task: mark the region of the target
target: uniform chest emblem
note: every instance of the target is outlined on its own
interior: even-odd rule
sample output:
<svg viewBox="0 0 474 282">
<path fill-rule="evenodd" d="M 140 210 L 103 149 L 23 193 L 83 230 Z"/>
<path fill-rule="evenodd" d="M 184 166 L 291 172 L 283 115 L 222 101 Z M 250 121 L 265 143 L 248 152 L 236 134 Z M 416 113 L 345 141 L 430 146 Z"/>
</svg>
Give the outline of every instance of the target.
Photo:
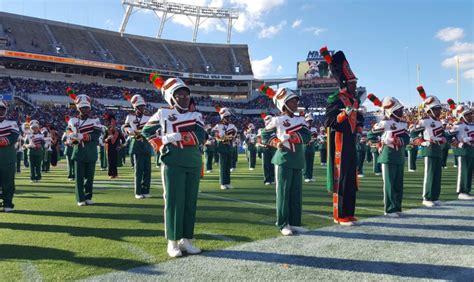
<svg viewBox="0 0 474 282">
<path fill-rule="evenodd" d="M 390 127 L 391 130 L 396 130 L 397 128 L 396 124 L 392 124 Z"/>
<path fill-rule="evenodd" d="M 287 120 L 286 120 L 282 123 L 284 127 L 289 127 L 291 125 L 289 121 Z"/>
<path fill-rule="evenodd" d="M 177 119 L 176 115 L 174 114 L 169 115 L 167 118 L 169 121 L 176 121 Z"/>
<path fill-rule="evenodd" d="M 469 128 L 465 127 L 467 128 L 463 129 L 467 132 L 469 131 Z"/>
</svg>

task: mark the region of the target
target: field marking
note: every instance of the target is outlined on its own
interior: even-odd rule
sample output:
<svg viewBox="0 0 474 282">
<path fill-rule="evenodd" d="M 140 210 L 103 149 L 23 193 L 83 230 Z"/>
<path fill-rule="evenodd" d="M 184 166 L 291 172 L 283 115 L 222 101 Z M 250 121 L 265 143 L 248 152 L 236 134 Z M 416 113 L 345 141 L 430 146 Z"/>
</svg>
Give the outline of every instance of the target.
<svg viewBox="0 0 474 282">
<path fill-rule="evenodd" d="M 156 261 L 155 257 L 146 252 L 145 250 L 137 246 L 130 243 L 124 243 L 120 245 L 124 248 L 124 249 L 133 254 L 137 257 L 143 260 L 148 263 L 153 263 Z"/>
<path fill-rule="evenodd" d="M 27 260 L 21 263 L 21 269 L 24 282 L 25 281 L 43 281 L 41 273 L 40 273 L 30 260 Z"/>
<path fill-rule="evenodd" d="M 202 192 L 198 193 L 201 195 L 208 196 L 236 202 L 259 206 L 267 208 L 273 209 L 276 207 L 272 206 L 253 202 L 237 199 L 229 198 L 212 194 Z M 322 215 L 309 212 L 305 211 L 301 212 L 304 214 L 313 216 L 332 221 L 334 219 L 331 217 Z"/>
</svg>

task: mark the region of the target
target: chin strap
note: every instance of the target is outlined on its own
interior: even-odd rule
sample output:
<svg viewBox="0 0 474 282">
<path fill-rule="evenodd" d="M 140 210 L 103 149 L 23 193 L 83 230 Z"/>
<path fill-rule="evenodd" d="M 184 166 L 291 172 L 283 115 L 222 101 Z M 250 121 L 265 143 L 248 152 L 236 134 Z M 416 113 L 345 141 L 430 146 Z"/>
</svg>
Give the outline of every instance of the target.
<svg viewBox="0 0 474 282">
<path fill-rule="evenodd" d="M 186 111 L 189 109 L 181 107 L 177 102 L 173 96 L 171 96 L 172 101 L 174 102 L 174 106 L 184 111 Z"/>
</svg>

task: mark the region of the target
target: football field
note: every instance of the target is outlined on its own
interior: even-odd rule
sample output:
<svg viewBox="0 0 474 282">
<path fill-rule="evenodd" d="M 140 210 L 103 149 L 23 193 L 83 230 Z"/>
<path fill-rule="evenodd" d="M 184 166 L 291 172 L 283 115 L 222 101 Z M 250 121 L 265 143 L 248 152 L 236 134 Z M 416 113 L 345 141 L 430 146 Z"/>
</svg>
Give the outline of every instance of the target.
<svg viewBox="0 0 474 282">
<path fill-rule="evenodd" d="M 79 207 L 75 204 L 74 183 L 67 181 L 64 159 L 49 173 L 44 174 L 41 183 L 29 183 L 29 170 L 24 167 L 16 179 L 15 213 L 0 213 L 0 280 L 66 280 L 79 279 L 163 262 L 169 259 L 166 253 L 166 241 L 164 237 L 162 188 L 159 169 L 153 166 L 152 179 L 152 199 L 135 200 L 133 190 L 133 171 L 127 158 L 127 163 L 119 171 L 119 179 L 109 180 L 106 172 L 97 168 L 94 189 L 94 206 Z M 257 170 L 249 171 L 244 155 L 240 155 L 238 166 L 231 176 L 234 189 L 220 191 L 218 180 L 218 166 L 214 164 L 214 171 L 202 178 L 199 198 L 195 233 L 196 245 L 205 251 L 218 250 L 241 244 L 281 236 L 275 224 L 275 187 L 263 185 L 261 160 L 257 160 Z M 316 182 L 303 184 L 303 225 L 311 230 L 332 225 L 332 198 L 326 191 L 326 170 L 320 166 L 318 153 L 314 173 Z M 372 173 L 371 164 L 365 163 L 365 178 L 359 179 L 360 187 L 357 197 L 356 216 L 361 219 L 383 215 L 383 205 L 382 178 Z M 421 207 L 423 163 L 419 159 L 417 173 L 405 173 L 405 184 L 403 206 L 405 210 Z M 456 200 L 456 180 L 457 172 L 450 157 L 447 169 L 443 170 L 441 201 Z"/>
</svg>

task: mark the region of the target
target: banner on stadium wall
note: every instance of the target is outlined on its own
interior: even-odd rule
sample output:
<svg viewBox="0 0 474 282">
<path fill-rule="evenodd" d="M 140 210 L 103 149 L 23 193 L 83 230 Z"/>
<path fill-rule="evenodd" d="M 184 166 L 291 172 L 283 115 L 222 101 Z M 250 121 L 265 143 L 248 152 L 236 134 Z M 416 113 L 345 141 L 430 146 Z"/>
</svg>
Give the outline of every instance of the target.
<svg viewBox="0 0 474 282">
<path fill-rule="evenodd" d="M 71 58 L 53 56 L 29 53 L 16 51 L 8 51 L 2 50 L 0 53 L 1 56 L 22 59 L 50 62 L 54 63 L 58 63 L 78 65 L 101 68 L 120 70 L 125 70 L 125 66 L 123 65 L 107 63 Z"/>
<path fill-rule="evenodd" d="M 318 51 L 309 51 L 306 61 L 301 61 L 297 63 L 297 85 L 298 89 L 303 88 L 322 88 L 333 87 L 337 86 L 337 82 L 335 78 L 333 78 L 328 65 L 324 58 L 320 55 Z M 334 51 L 330 51 L 330 53 L 334 53 Z"/>
<path fill-rule="evenodd" d="M 146 74 L 153 72 L 156 72 L 164 76 L 188 78 L 203 79 L 228 80 L 243 80 L 241 81 L 253 80 L 253 75 L 227 75 L 211 74 L 189 73 L 154 69 L 143 67 L 139 67 L 117 64 L 86 60 L 71 58 L 53 56 L 49 55 L 45 55 L 23 52 L 16 51 L 0 50 L 0 56 L 14 58 L 48 62 L 53 63 L 57 63 L 77 65 L 89 67 L 135 72 Z"/>
</svg>

